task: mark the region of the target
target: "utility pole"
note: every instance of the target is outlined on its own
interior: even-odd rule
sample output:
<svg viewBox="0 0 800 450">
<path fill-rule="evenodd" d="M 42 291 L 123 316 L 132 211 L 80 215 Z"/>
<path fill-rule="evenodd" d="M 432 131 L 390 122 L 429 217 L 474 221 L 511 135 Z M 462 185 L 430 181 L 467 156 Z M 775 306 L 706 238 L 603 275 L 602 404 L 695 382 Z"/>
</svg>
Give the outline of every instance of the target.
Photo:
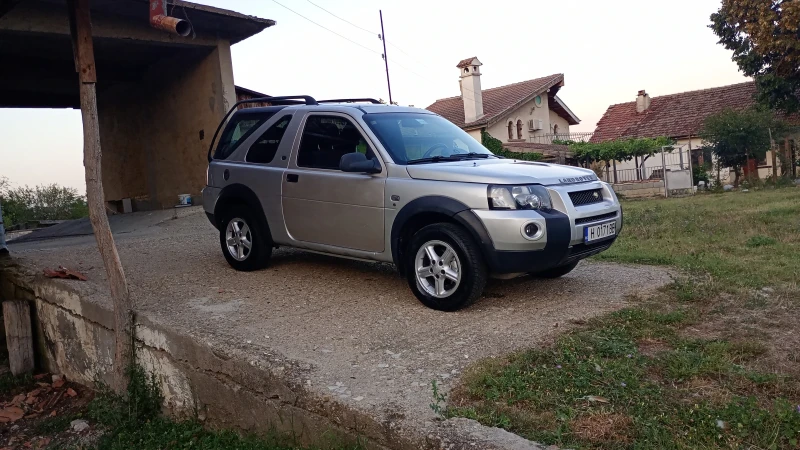
<svg viewBox="0 0 800 450">
<path fill-rule="evenodd" d="M 386 41 L 384 28 L 382 16 L 382 10 L 379 10 L 381 27 L 381 35 L 379 36 L 382 41 L 383 45 L 383 52 L 382 56 L 384 60 L 385 64 L 387 81 L 389 100 L 389 105 L 393 104 L 392 97 L 390 79 L 389 75 L 388 62 L 388 58 L 386 50 Z"/>
<path fill-rule="evenodd" d="M 79 75 L 79 94 L 83 126 L 85 175 L 90 222 L 92 226 L 108 279 L 113 307 L 115 340 L 115 352 L 113 364 L 114 387 L 118 393 L 124 393 L 128 386 L 127 368 L 132 354 L 133 312 L 128 288 L 125 276 L 106 213 L 101 171 L 101 148 L 97 107 L 96 86 L 97 80 L 93 47 L 89 0 L 67 0 L 68 14 L 76 69 Z"/>
</svg>

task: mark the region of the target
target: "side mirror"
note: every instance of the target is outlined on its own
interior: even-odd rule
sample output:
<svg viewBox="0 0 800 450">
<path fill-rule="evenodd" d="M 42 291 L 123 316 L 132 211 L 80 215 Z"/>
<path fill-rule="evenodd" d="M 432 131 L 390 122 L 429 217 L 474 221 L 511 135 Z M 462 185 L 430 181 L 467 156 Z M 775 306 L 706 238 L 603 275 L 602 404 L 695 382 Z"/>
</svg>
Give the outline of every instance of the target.
<svg viewBox="0 0 800 450">
<path fill-rule="evenodd" d="M 381 168 L 380 163 L 375 159 L 367 159 L 365 154 L 358 152 L 351 152 L 343 155 L 340 160 L 339 169 L 344 172 L 367 173 L 373 174 L 374 173 L 381 173 Z"/>
</svg>

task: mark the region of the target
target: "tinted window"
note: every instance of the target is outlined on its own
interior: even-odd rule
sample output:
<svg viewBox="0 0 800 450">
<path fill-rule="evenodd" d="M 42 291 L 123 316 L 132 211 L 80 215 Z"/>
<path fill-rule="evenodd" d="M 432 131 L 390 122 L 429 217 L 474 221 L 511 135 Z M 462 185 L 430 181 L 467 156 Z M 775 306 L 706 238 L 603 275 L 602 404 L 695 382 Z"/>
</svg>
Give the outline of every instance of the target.
<svg viewBox="0 0 800 450">
<path fill-rule="evenodd" d="M 264 114 L 245 114 L 235 115 L 230 121 L 226 127 L 221 137 L 216 151 L 214 155 L 214 159 L 227 159 L 236 149 L 239 143 L 246 139 L 251 134 L 262 124 L 271 117 L 275 113 L 266 113 Z"/>
<path fill-rule="evenodd" d="M 405 164 L 409 161 L 425 157 L 448 156 L 471 153 L 486 154 L 492 153 L 467 133 L 451 122 L 437 115 L 418 113 L 382 113 L 364 115 L 364 119 L 397 164 Z"/>
<path fill-rule="evenodd" d="M 246 162 L 261 163 L 269 163 L 274 159 L 280 143 L 291 120 L 292 115 L 286 115 L 268 128 L 251 146 L 246 157 Z"/>
<path fill-rule="evenodd" d="M 297 165 L 303 167 L 338 170 L 341 157 L 346 153 L 359 152 L 366 154 L 368 159 L 372 159 L 374 155 L 361 134 L 352 122 L 342 117 L 313 115 L 308 117 L 303 133 L 297 158 Z"/>
</svg>

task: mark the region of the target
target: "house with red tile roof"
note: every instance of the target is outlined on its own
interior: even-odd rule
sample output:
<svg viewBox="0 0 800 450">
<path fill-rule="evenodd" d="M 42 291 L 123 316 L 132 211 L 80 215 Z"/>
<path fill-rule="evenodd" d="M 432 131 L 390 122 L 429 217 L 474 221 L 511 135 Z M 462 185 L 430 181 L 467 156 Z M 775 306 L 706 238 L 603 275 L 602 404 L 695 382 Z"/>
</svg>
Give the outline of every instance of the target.
<svg viewBox="0 0 800 450">
<path fill-rule="evenodd" d="M 564 151 L 564 146 L 553 148 L 540 145 L 535 149 L 529 149 L 524 145 L 536 142 L 537 137 L 558 135 L 569 136 L 569 126 L 578 124 L 580 120 L 556 94 L 564 85 L 564 74 L 555 74 L 493 88 L 483 89 L 480 81 L 482 64 L 476 56 L 460 61 L 456 66 L 460 73 L 459 82 L 461 95 L 438 100 L 426 108 L 446 118 L 466 131 L 480 141 L 481 129 L 505 143 L 514 144 L 508 147 L 513 150 L 545 152 L 549 150 Z"/>
<path fill-rule="evenodd" d="M 702 150 L 703 144 L 699 134 L 707 117 L 721 112 L 726 109 L 743 110 L 755 105 L 756 87 L 754 81 L 750 81 L 731 85 L 654 97 L 650 97 L 644 90 L 639 91 L 635 101 L 610 105 L 600 120 L 590 141 L 599 142 L 628 138 L 637 138 L 666 136 L 676 141 L 678 147 L 683 148 L 687 156 L 691 153 L 693 164 L 708 162 L 709 152 Z M 758 172 L 761 179 L 780 171 L 778 158 L 774 157 L 773 152 L 768 152 L 767 157 L 758 163 Z M 662 158 L 649 158 L 645 163 L 646 167 L 661 168 Z M 634 161 L 616 163 L 617 170 L 636 169 Z M 790 138 L 782 142 L 782 151 L 791 151 L 795 144 Z M 784 118 L 791 123 L 800 124 L 799 117 L 793 116 Z M 727 170 L 723 169 L 721 173 L 723 181 L 727 180 Z"/>
</svg>

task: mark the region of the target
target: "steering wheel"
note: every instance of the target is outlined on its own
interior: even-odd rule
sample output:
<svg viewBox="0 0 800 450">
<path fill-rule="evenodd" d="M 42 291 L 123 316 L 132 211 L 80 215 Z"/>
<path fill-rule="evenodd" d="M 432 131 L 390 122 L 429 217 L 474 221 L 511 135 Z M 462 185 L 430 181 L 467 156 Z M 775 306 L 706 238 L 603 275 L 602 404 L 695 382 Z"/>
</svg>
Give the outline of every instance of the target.
<svg viewBox="0 0 800 450">
<path fill-rule="evenodd" d="M 423 154 L 422 158 L 427 158 L 432 157 L 433 152 L 438 149 L 448 150 L 449 154 L 445 155 L 443 154 L 440 156 L 449 156 L 453 154 L 452 150 L 446 144 L 442 143 L 438 143 L 436 144 L 435 144 L 431 147 Z"/>
</svg>

